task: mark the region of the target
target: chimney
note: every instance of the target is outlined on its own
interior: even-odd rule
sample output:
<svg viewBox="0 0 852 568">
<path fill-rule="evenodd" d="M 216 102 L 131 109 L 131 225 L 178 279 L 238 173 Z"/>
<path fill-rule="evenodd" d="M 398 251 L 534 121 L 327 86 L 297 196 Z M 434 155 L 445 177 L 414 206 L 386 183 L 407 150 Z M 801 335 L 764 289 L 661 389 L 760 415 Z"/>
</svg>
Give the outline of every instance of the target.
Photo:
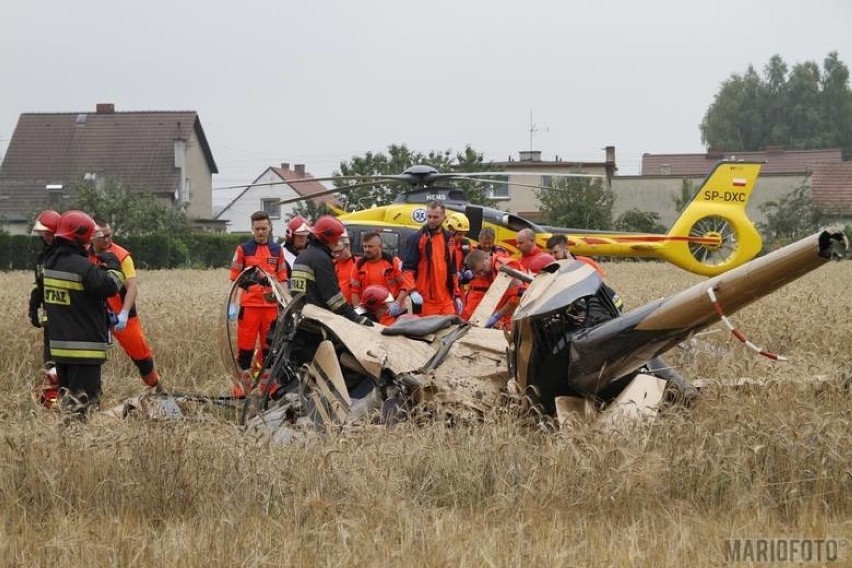
<svg viewBox="0 0 852 568">
<path fill-rule="evenodd" d="M 294 170 L 297 176 L 301 177 L 305 177 L 305 164 L 295 164 L 294 166 Z"/>
<path fill-rule="evenodd" d="M 112 103 L 98 103 L 96 106 L 96 110 L 97 114 L 113 114 L 115 111 L 115 105 Z"/>
<path fill-rule="evenodd" d="M 724 156 L 724 152 L 722 148 L 712 146 L 707 149 L 706 155 L 706 159 L 717 160 L 721 160 Z"/>
<path fill-rule="evenodd" d="M 530 150 L 528 151 L 519 151 L 520 162 L 541 162 L 541 151 Z"/>
<path fill-rule="evenodd" d="M 280 169 L 281 169 L 285 171 L 289 171 L 290 165 L 289 163 L 283 163 L 283 161 L 280 165 Z"/>
</svg>

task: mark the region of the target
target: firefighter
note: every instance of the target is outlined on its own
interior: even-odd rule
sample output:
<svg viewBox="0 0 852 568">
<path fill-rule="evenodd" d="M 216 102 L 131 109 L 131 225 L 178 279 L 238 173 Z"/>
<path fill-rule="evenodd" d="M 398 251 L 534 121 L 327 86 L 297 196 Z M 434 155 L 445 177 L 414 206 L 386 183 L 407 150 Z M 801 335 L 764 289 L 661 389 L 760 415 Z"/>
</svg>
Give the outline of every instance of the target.
<svg viewBox="0 0 852 568">
<path fill-rule="evenodd" d="M 292 268 L 296 258 L 306 248 L 308 237 L 311 231 L 310 223 L 302 216 L 296 215 L 287 223 L 285 231 L 284 255 L 287 266 L 287 275 L 289 280 L 292 274 Z"/>
<path fill-rule="evenodd" d="M 86 248 L 96 229 L 94 220 L 82 211 L 70 210 L 61 215 L 55 234 L 56 242 L 44 258 L 44 306 L 47 313 L 50 354 L 56 365 L 60 391 L 60 408 L 83 415 L 98 402 L 101 394 L 101 370 L 109 345 L 107 312 L 105 300 L 117 293 L 125 282 L 119 261 L 115 256 L 107 252 L 102 255 L 100 267 L 89 262 Z"/>
<path fill-rule="evenodd" d="M 265 360 L 269 350 L 268 339 L 269 328 L 278 315 L 278 304 L 275 298 L 268 278 L 273 277 L 279 282 L 287 282 L 287 267 L 283 252 L 283 247 L 271 240 L 272 226 L 268 213 L 264 211 L 257 211 L 251 215 L 251 222 L 253 238 L 237 246 L 230 269 L 230 281 L 236 281 L 246 268 L 253 267 L 262 271 L 244 275 L 239 284 L 238 292 L 239 296 L 238 303 L 229 305 L 228 316 L 230 320 L 237 320 L 237 332 L 238 364 L 242 388 L 235 386 L 233 392 L 234 396 L 244 396 L 246 387 L 252 382 L 251 369 L 256 346 L 260 343 L 262 356 Z"/>
<path fill-rule="evenodd" d="M 140 376 L 145 385 L 158 391 L 162 389 L 158 372 L 155 367 L 152 350 L 144 334 L 136 308 L 136 301 L 138 293 L 138 285 L 134 262 L 129 252 L 112 240 L 112 229 L 109 223 L 100 219 L 95 219 L 96 229 L 91 242 L 91 259 L 97 264 L 100 255 L 107 251 L 117 257 L 125 278 L 124 285 L 118 294 L 108 299 L 107 303 L 110 310 L 116 317 L 116 322 L 112 328 L 112 335 L 137 367 Z"/>
<path fill-rule="evenodd" d="M 44 260 L 56 240 L 54 236 L 60 219 L 60 214 L 53 210 L 46 210 L 38 215 L 32 230 L 32 235 L 37 235 L 42 239 L 43 247 L 35 259 L 34 282 L 29 301 L 29 320 L 34 327 L 43 329 L 43 361 L 46 365 L 50 361 L 47 328 L 47 322 L 43 308 L 44 300 L 43 269 Z M 41 308 L 43 313 L 38 313 Z"/>
<path fill-rule="evenodd" d="M 45 372 L 42 383 L 35 390 L 35 396 L 39 403 L 48 408 L 53 407 L 58 398 L 59 390 L 58 379 L 55 364 L 50 358 L 50 353 L 46 314 L 44 307 L 44 285 L 43 280 L 44 260 L 55 241 L 54 235 L 61 215 L 53 210 L 46 210 L 37 216 L 31 235 L 38 235 L 42 241 L 43 247 L 36 257 L 34 275 L 34 282 L 31 292 L 29 304 L 29 320 L 34 327 L 42 329 L 43 345 L 42 354 Z"/>
<path fill-rule="evenodd" d="M 325 308 L 352 321 L 363 325 L 372 326 L 372 322 L 365 316 L 359 315 L 344 297 L 337 280 L 332 259 L 332 249 L 338 246 L 339 240 L 346 231 L 343 225 L 336 217 L 325 215 L 317 219 L 308 238 L 308 246 L 295 261 L 291 283 L 292 293 L 304 293 L 307 303 Z"/>
<path fill-rule="evenodd" d="M 433 201 L 428 204 L 426 211 L 426 221 L 422 228 L 407 239 L 403 259 L 403 271 L 408 289 L 412 290 L 409 295 L 417 313 L 417 306 L 423 306 L 420 310 L 421 315 L 453 315 L 461 313 L 463 307 L 461 301 L 456 272 L 450 249 L 450 235 L 442 228 L 446 213 L 444 205 L 438 201 Z"/>
</svg>

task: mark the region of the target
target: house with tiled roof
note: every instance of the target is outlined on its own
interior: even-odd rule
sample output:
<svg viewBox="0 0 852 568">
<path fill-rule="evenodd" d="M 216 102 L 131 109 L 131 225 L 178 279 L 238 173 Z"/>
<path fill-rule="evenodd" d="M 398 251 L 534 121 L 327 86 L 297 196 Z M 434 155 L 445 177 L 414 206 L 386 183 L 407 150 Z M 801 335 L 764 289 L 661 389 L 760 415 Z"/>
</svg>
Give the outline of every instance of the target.
<svg viewBox="0 0 852 568">
<path fill-rule="evenodd" d="M 641 172 L 643 176 L 669 175 L 690 177 L 706 175 L 719 160 L 755 161 L 764 163 L 761 175 L 804 173 L 812 172 L 815 164 L 842 162 L 842 153 L 840 149 L 792 150 L 785 150 L 780 147 L 769 147 L 763 151 L 741 152 L 725 152 L 711 149 L 704 153 L 662 154 L 643 154 Z"/>
<path fill-rule="evenodd" d="M 95 112 L 29 113 L 21 114 L 0 168 L 0 223 L 10 233 L 26 233 L 33 212 L 50 207 L 61 208 L 62 201 L 70 196 L 72 183 L 80 179 L 101 180 L 117 178 L 132 190 L 150 193 L 163 203 L 186 206 L 189 217 L 203 224 L 212 219 L 212 175 L 218 170 L 198 115 L 195 111 L 135 111 L 117 112 L 113 104 L 98 104 Z"/>
<path fill-rule="evenodd" d="M 786 150 L 780 147 L 768 147 L 765 151 L 747 152 L 724 152 L 711 149 L 705 153 L 659 154 L 644 154 L 642 158 L 641 175 L 616 178 L 612 186 L 617 198 L 613 213 L 616 215 L 630 208 L 659 211 L 663 224 L 670 225 L 678 215 L 675 203 L 685 182 L 696 189 L 717 162 L 724 159 L 763 162 L 764 164 L 747 208 L 748 217 L 756 222 L 765 222 L 765 216 L 761 209 L 770 201 L 776 202 L 803 185 L 811 189 L 815 205 L 824 210 L 846 203 L 840 195 L 852 195 L 852 189 L 844 190 L 839 187 L 845 167 L 840 149 Z"/>
<path fill-rule="evenodd" d="M 273 229 L 277 235 L 283 234 L 283 227 L 292 214 L 297 202 L 282 205 L 278 202 L 284 199 L 300 197 L 319 203 L 334 202 L 335 198 L 328 194 L 311 199 L 312 195 L 329 189 L 318 181 L 312 181 L 313 176 L 305 169 L 305 164 L 295 164 L 292 169 L 289 163 L 281 163 L 280 167 L 270 166 L 248 185 L 216 215 L 215 219 L 226 222 L 227 232 L 250 232 L 251 226 L 250 217 L 252 213 L 262 210 L 268 213 L 273 222 Z M 291 182 L 307 179 L 311 181 Z"/>
<path fill-rule="evenodd" d="M 815 165 L 812 176 L 812 194 L 814 201 L 826 215 L 844 223 L 852 223 L 852 161 L 837 163 L 825 163 Z"/>
</svg>

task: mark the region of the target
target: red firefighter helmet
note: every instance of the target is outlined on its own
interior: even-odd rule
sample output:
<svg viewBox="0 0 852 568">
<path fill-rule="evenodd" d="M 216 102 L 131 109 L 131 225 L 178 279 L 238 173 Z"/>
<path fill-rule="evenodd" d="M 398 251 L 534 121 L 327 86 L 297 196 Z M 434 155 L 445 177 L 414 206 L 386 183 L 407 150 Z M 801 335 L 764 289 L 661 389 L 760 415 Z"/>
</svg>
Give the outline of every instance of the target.
<svg viewBox="0 0 852 568">
<path fill-rule="evenodd" d="M 59 213 L 54 210 L 46 210 L 39 214 L 35 221 L 32 231 L 32 235 L 38 232 L 47 232 L 52 234 L 56 233 L 58 224 L 61 217 Z"/>
<path fill-rule="evenodd" d="M 360 305 L 368 310 L 373 311 L 383 304 L 388 303 L 393 301 L 393 297 L 385 286 L 376 284 L 367 286 L 361 299 Z"/>
<path fill-rule="evenodd" d="M 290 241 L 295 234 L 309 234 L 311 231 L 311 227 L 307 220 L 301 216 L 297 215 L 288 222 L 285 232 L 285 237 L 287 241 Z"/>
<path fill-rule="evenodd" d="M 341 221 L 335 217 L 330 215 L 323 215 L 317 220 L 312 229 L 312 233 L 320 242 L 329 247 L 336 246 L 341 237 L 345 232 L 345 228 Z"/>
<path fill-rule="evenodd" d="M 69 210 L 61 215 L 54 237 L 65 239 L 83 245 L 87 245 L 90 241 L 96 229 L 96 225 L 93 219 L 87 214 L 81 211 L 75 210 Z"/>
<path fill-rule="evenodd" d="M 537 274 L 543 270 L 547 266 L 557 261 L 555 259 L 552 255 L 546 253 L 542 253 L 544 254 L 537 255 L 532 259 L 528 267 L 530 272 Z"/>
</svg>

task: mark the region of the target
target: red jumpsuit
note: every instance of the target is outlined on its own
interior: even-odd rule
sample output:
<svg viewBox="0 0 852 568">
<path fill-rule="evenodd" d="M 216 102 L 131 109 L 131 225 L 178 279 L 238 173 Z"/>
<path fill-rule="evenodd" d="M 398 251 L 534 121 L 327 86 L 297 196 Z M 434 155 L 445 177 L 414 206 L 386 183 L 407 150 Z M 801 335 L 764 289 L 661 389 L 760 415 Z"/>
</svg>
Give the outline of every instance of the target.
<svg viewBox="0 0 852 568">
<path fill-rule="evenodd" d="M 489 277 L 478 276 L 471 280 L 471 290 L 466 299 L 462 317 L 467 320 L 472 316 L 490 286 L 496 278 L 499 272 L 499 268 L 504 265 L 517 270 L 521 270 L 521 266 L 517 260 L 509 257 L 495 254 L 491 259 L 492 271 Z M 522 289 L 521 284 L 513 282 L 504 293 L 494 310 L 501 310 L 508 302 L 518 303 Z M 511 325 L 512 311 L 502 318 L 496 327 L 507 330 Z M 474 295 L 474 285 L 476 290 Z"/>
</svg>

